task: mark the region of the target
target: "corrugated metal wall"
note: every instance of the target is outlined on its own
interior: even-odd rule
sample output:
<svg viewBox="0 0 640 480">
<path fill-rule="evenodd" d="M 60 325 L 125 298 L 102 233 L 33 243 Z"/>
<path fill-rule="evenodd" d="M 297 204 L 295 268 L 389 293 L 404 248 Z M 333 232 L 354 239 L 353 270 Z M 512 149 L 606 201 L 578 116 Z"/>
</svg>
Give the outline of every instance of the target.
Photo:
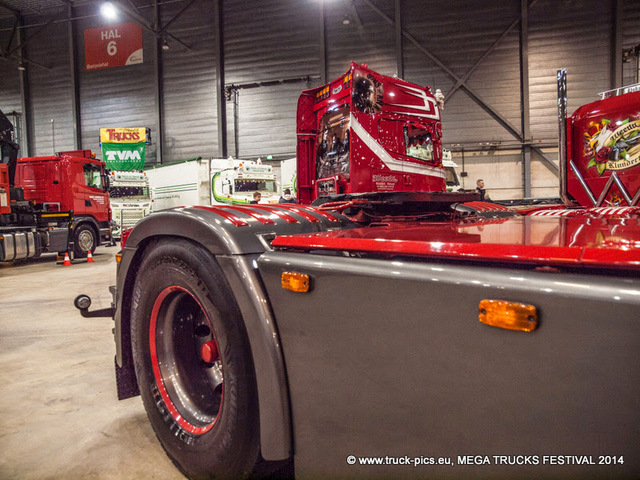
<svg viewBox="0 0 640 480">
<path fill-rule="evenodd" d="M 640 2 L 627 2 L 623 9 L 623 27 L 622 36 L 623 48 L 628 49 L 640 46 Z M 623 85 L 627 85 L 640 82 L 640 59 L 637 55 L 635 58 L 630 57 L 628 62 L 623 64 Z"/>
<path fill-rule="evenodd" d="M 345 0 L 326 2 L 306 0 L 223 0 L 225 82 L 231 94 L 226 102 L 228 155 L 291 157 L 295 151 L 295 111 L 299 91 L 343 74 L 351 60 L 366 64 L 383 74 L 394 75 L 402 67 L 404 79 L 438 88 L 448 95 L 443 117 L 445 143 L 458 154 L 463 145 L 467 151 L 494 148 L 518 148 L 521 131 L 520 41 L 520 0 L 497 2 L 491 0 L 434 2 L 413 0 Z M 97 151 L 99 127 L 142 126 L 151 128 L 154 144 L 147 153 L 148 165 L 160 161 L 158 114 L 162 118 L 163 163 L 197 156 L 212 157 L 219 156 L 216 81 L 216 33 L 214 27 L 214 2 L 208 0 L 159 2 L 160 24 L 181 41 L 168 37 L 169 51 L 161 50 L 160 77 L 156 77 L 156 34 L 144 27 L 144 64 L 85 72 L 83 30 L 104 24 L 92 5 L 74 8 L 79 65 L 78 81 L 82 147 Z M 536 144 L 553 146 L 557 139 L 555 79 L 558 67 L 569 68 L 569 110 L 596 98 L 595 93 L 611 88 L 616 0 L 529 0 L 528 60 L 531 137 Z M 28 58 L 45 66 L 28 65 L 34 156 L 74 147 L 72 74 L 69 62 L 69 35 L 66 21 L 47 26 L 26 44 Z M 14 64 L 4 59 L 0 64 L 0 109 L 21 111 L 20 78 Z M 622 42 L 625 49 L 640 44 L 640 2 L 623 1 Z M 522 165 L 518 164 L 518 155 L 508 154 L 495 161 L 513 163 L 513 175 L 500 180 L 501 188 L 518 191 L 522 186 Z M 535 154 L 532 158 L 533 184 L 545 185 L 556 176 L 550 164 Z M 140 15 L 152 26 L 154 18 L 153 2 L 137 0 Z M 402 54 L 398 59 L 395 20 L 398 5 L 403 29 Z M 0 44 L 4 50 L 14 22 L 5 18 L 0 24 Z M 623 80 L 628 83 L 637 73 L 635 61 L 623 64 Z M 26 17 L 27 25 L 46 23 L 46 18 Z M 26 29 L 26 38 L 39 31 L 39 26 Z M 156 98 L 156 85 L 161 88 L 162 97 Z M 551 150 L 546 160 L 556 160 Z"/>
<path fill-rule="evenodd" d="M 424 2 L 414 0 L 404 3 L 403 24 L 415 42 L 404 38 L 404 49 L 405 77 L 411 81 L 431 84 L 434 89 L 439 88 L 447 96 L 443 116 L 444 142 L 451 144 L 487 142 L 511 142 L 515 139 L 490 116 L 479 102 L 472 100 L 470 94 L 474 95 L 518 130 L 520 126 L 520 89 L 519 78 L 518 29 L 498 43 L 494 49 L 470 75 L 462 88 L 452 91 L 457 82 L 464 79 L 467 74 L 515 20 L 519 20 L 519 2 L 495 2 L 488 0 L 471 2 L 457 0 L 438 6 L 431 4 L 428 10 L 424 10 Z"/>
<path fill-rule="evenodd" d="M 558 68 L 567 68 L 568 84 L 568 109 L 571 113 L 581 104 L 589 103 L 598 99 L 597 93 L 611 88 L 611 78 L 612 24 L 614 12 L 611 2 L 601 2 L 589 0 L 578 0 L 564 1 L 547 0 L 539 2 L 530 12 L 530 52 L 531 128 L 534 139 L 553 140 L 557 139 L 557 122 L 553 121 L 557 115 L 557 95 L 556 80 Z"/>
<path fill-rule="evenodd" d="M 216 33 L 212 27 L 214 22 L 214 14 L 211 6 L 213 2 L 205 0 L 199 0 L 181 13 L 186 4 L 179 3 L 169 4 L 160 9 L 161 24 L 172 22 L 167 29 L 187 46 L 167 36 L 169 50 L 161 50 L 162 67 L 164 140 L 162 161 L 166 163 L 200 156 L 205 157 L 214 157 L 218 155 L 215 42 Z"/>
<path fill-rule="evenodd" d="M 0 109 L 6 113 L 14 111 L 21 111 L 22 107 L 20 87 L 20 73 L 17 68 L 17 61 L 6 59 L 0 59 Z M 9 47 L 8 43 L 9 35 L 4 30 L 0 36 L 1 47 L 4 51 Z M 0 22 L 0 28 L 12 28 L 13 22 Z M 12 43 L 11 47 L 15 47 L 15 43 Z"/>
<path fill-rule="evenodd" d="M 274 85 L 238 89 L 237 110 L 237 132 L 229 131 L 229 154 L 234 154 L 234 141 L 237 134 L 238 156 L 290 155 L 295 151 L 295 114 L 299 92 L 310 87 L 310 83 L 304 81 L 294 82 L 296 78 L 318 76 L 321 25 L 318 21 L 319 3 L 314 1 L 247 0 L 242 2 L 224 2 L 224 44 L 226 84 L 240 86 L 260 82 L 289 79 L 293 82 Z M 229 126 L 233 126 L 234 110 L 232 101 L 228 106 Z"/>
<path fill-rule="evenodd" d="M 337 78 L 348 70 L 351 61 L 367 65 L 374 70 L 387 75 L 396 74 L 396 67 L 397 63 L 395 53 L 394 26 L 385 21 L 385 17 L 394 20 L 394 2 L 392 1 L 376 2 L 384 15 L 384 18 L 367 4 L 362 2 L 353 2 L 353 8 L 350 8 L 350 2 L 324 2 L 327 61 L 327 81 Z M 344 23 L 345 17 L 349 20 L 349 24 Z"/>
<path fill-rule="evenodd" d="M 33 43 L 27 43 L 28 53 L 28 58 L 48 68 L 30 68 L 29 74 L 30 91 L 31 95 L 30 114 L 33 121 L 33 127 L 35 134 L 32 139 L 36 155 L 50 155 L 58 151 L 75 149 L 73 129 L 72 98 L 69 91 L 71 72 L 69 63 L 70 58 L 67 23 L 57 23 L 47 27 L 47 31 L 34 38 Z M 40 18 L 43 22 L 47 20 Z"/>
</svg>

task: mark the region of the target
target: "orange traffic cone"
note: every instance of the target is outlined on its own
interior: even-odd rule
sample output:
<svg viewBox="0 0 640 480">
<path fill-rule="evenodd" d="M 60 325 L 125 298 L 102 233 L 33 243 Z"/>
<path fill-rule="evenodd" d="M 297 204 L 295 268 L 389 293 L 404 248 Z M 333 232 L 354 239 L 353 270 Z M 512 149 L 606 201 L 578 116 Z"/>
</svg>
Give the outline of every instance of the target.
<svg viewBox="0 0 640 480">
<path fill-rule="evenodd" d="M 65 254 L 64 261 L 62 265 L 65 266 L 71 266 L 72 264 L 70 260 L 69 255 L 66 251 Z"/>
<path fill-rule="evenodd" d="M 92 254 L 90 250 L 88 250 L 87 257 L 87 263 L 95 263 L 95 261 L 93 259 Z"/>
</svg>

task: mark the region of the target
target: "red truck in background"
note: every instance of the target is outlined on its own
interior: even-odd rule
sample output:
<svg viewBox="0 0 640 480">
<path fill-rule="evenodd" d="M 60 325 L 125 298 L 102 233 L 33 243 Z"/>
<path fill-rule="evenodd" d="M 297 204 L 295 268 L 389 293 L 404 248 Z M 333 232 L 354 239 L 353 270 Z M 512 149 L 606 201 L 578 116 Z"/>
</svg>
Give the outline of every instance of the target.
<svg viewBox="0 0 640 480">
<path fill-rule="evenodd" d="M 627 205 L 637 207 L 640 199 L 640 86 L 603 93 L 601 100 L 579 107 L 565 123 L 561 121 L 561 145 L 566 144 L 566 148 L 560 148 L 561 161 L 567 163 L 566 168 L 560 170 L 564 173 L 561 194 L 566 205 L 571 206 L 593 207 Z M 559 99 L 566 99 L 566 72 L 561 71 L 559 81 Z M 563 104 L 560 110 L 560 117 L 566 109 Z"/>
<path fill-rule="evenodd" d="M 97 246 L 111 242 L 111 214 L 105 163 L 97 160 L 90 150 L 77 150 L 58 153 L 53 156 L 18 158 L 16 170 L 16 184 L 23 187 L 25 199 L 43 211 L 73 211 L 73 251 L 75 257 L 85 257 L 88 251 L 94 252 Z"/>
<path fill-rule="evenodd" d="M 0 146 L 2 150 L 2 158 L 0 162 L 0 261 L 10 261 L 36 257 L 46 252 L 66 253 L 72 245 L 75 257 L 85 257 L 88 251 L 94 251 L 97 246 L 110 241 L 111 233 L 109 222 L 111 215 L 104 163 L 96 160 L 89 150 L 62 152 L 52 156 L 24 158 L 18 158 L 19 147 L 14 141 L 14 127 L 5 115 L 0 111 Z"/>
<path fill-rule="evenodd" d="M 299 204 L 183 207 L 151 213 L 123 236 L 112 308 L 89 313 L 90 298 L 80 295 L 75 302 L 83 315 L 112 314 L 115 322 L 117 390 L 120 399 L 140 395 L 155 433 L 176 466 L 190 478 L 246 478 L 257 472 L 289 468 L 298 479 L 309 478 L 637 478 L 640 473 L 640 373 L 636 360 L 640 345 L 640 221 L 637 149 L 640 95 L 632 92 L 582 108 L 566 122 L 562 116 L 561 149 L 570 153 L 561 163 L 563 204 L 539 204 L 528 200 L 509 206 L 446 193 L 435 161 L 424 160 L 429 191 L 359 192 L 359 187 L 376 189 L 374 175 L 392 176 L 394 186 L 405 188 L 404 174 L 378 162 L 379 158 L 409 160 L 411 124 L 394 123 L 404 140 L 366 143 L 357 131 L 350 132 L 352 149 L 357 135 L 365 156 L 375 152 L 359 178 L 354 165 L 324 159 L 317 138 L 324 115 L 310 117 L 300 140 L 307 150 L 298 159 L 298 169 L 306 169 Z M 300 100 L 310 106 L 325 94 L 315 93 Z M 347 76 L 327 92 L 338 96 Z M 423 129 L 438 138 L 437 127 Z"/>
<path fill-rule="evenodd" d="M 73 219 L 71 211 L 48 211 L 36 208 L 33 204 L 24 198 L 24 191 L 15 182 L 17 159 L 19 147 L 14 140 L 14 127 L 4 113 L 0 112 L 0 149 L 1 153 L 0 164 L 0 262 L 11 261 L 34 257 L 46 252 L 67 252 L 72 236 Z"/>
<path fill-rule="evenodd" d="M 401 79 L 381 75 L 362 65 L 351 63 L 348 73 L 325 85 L 304 91 L 298 99 L 297 122 L 297 185 L 299 202 L 309 204 L 321 197 L 328 201 L 344 198 L 344 194 L 399 192 L 446 192 L 445 173 L 442 164 L 442 130 L 439 104 L 430 88 L 413 84 Z"/>
</svg>

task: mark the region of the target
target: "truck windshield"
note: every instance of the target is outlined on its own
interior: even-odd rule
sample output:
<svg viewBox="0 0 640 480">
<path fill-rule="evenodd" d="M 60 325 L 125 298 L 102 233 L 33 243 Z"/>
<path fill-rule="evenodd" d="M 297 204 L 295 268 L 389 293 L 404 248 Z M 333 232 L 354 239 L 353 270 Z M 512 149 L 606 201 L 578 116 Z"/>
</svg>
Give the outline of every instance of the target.
<svg viewBox="0 0 640 480">
<path fill-rule="evenodd" d="M 85 185 L 90 187 L 99 189 L 103 189 L 102 175 L 102 171 L 99 165 L 92 164 L 88 163 L 83 165 L 83 168 Z"/>
<path fill-rule="evenodd" d="M 276 184 L 274 180 L 258 179 L 236 179 L 234 183 L 235 192 L 250 192 L 259 191 L 272 193 L 276 193 Z"/>
<path fill-rule="evenodd" d="M 122 186 L 120 187 L 111 187 L 109 190 L 109 196 L 112 198 L 134 197 L 145 198 L 149 198 L 149 191 L 147 187 L 126 187 Z"/>
</svg>

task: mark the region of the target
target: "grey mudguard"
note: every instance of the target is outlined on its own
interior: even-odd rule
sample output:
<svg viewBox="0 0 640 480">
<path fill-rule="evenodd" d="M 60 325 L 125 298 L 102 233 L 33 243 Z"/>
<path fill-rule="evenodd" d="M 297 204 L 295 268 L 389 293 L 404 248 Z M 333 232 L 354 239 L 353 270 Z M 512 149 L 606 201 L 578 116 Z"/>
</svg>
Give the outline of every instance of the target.
<svg viewBox="0 0 640 480">
<path fill-rule="evenodd" d="M 287 370 L 295 448 L 296 478 L 579 478 L 628 478 L 640 473 L 640 371 L 637 360 L 640 349 L 640 278 L 608 275 L 541 272 L 498 268 L 489 265 L 465 266 L 401 260 L 396 261 L 273 251 L 261 255 L 257 263 L 276 319 Z M 494 328 L 478 322 L 478 305 L 483 298 L 532 303 L 539 312 L 539 327 L 531 333 Z M 284 270 L 308 274 L 312 280 L 310 293 L 296 293 L 282 289 L 279 278 Z M 361 464 L 374 458 L 375 465 Z"/>
<path fill-rule="evenodd" d="M 287 235 L 346 228 L 355 226 L 340 214 L 323 212 L 315 208 L 289 204 L 273 205 L 221 206 L 202 206 L 184 207 L 156 212 L 140 221 L 130 234 L 126 244 L 127 248 L 136 249 L 140 243 L 153 236 L 174 236 L 190 238 L 196 240 L 215 255 L 228 255 L 262 253 L 267 247 L 267 242 L 276 235 Z"/>
<path fill-rule="evenodd" d="M 252 351 L 258 385 L 262 455 L 266 460 L 283 460 L 291 455 L 291 430 L 285 369 L 277 329 L 257 269 L 256 258 L 269 248 L 269 242 L 274 236 L 349 228 L 353 226 L 346 218 L 338 214 L 326 213 L 314 208 L 295 205 L 187 207 L 157 212 L 140 221 L 129 235 L 118 271 L 115 316 L 116 362 L 120 399 L 134 394 L 135 382 L 130 343 L 130 295 L 140 259 L 153 239 L 186 238 L 205 247 L 218 261 L 223 270 L 241 310 Z"/>
</svg>

